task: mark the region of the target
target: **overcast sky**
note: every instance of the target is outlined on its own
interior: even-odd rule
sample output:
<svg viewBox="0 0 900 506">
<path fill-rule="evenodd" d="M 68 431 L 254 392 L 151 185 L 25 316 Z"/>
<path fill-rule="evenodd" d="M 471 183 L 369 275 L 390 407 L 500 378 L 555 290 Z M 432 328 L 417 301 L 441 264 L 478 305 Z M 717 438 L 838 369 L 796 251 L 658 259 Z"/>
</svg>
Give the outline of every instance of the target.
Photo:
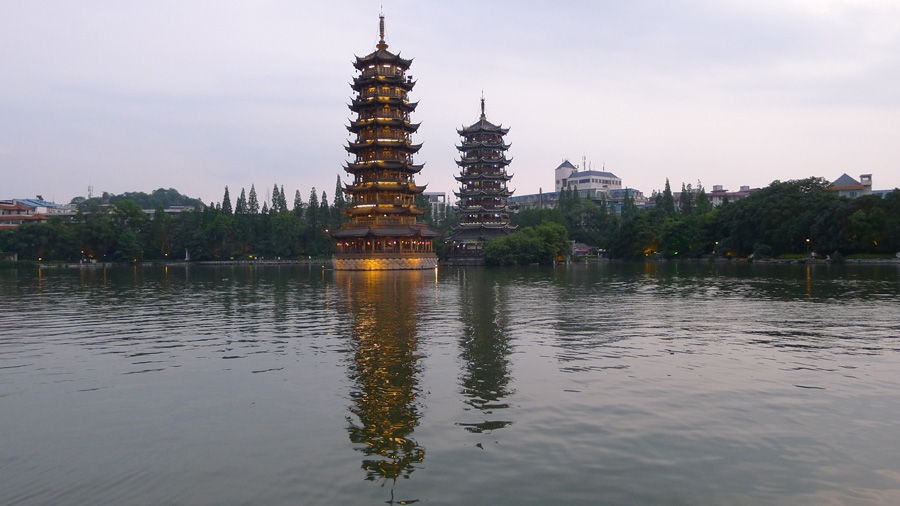
<svg viewBox="0 0 900 506">
<path fill-rule="evenodd" d="M 900 187 L 900 3 L 894 0 L 604 1 L 567 2 L 467 1 L 439 2 L 384 0 L 388 49 L 414 59 L 410 72 L 418 82 L 410 98 L 420 103 L 412 119 L 423 124 L 413 140 L 425 144 L 415 160 L 426 165 L 416 181 L 432 191 L 453 191 L 458 127 L 476 122 L 483 90 L 489 120 L 510 127 L 512 187 L 518 195 L 553 190 L 553 170 L 563 159 L 616 173 L 626 185 L 649 194 L 670 179 L 674 190 L 685 184 L 761 187 L 778 180 L 872 173 L 876 190 Z M 0 0 L 0 199 L 43 196 L 61 203 L 86 194 L 91 184 L 95 194 L 172 188 L 205 201 L 220 201 L 227 184 L 233 197 L 254 183 L 262 199 L 275 183 L 283 185 L 290 201 L 298 188 L 306 201 L 312 186 L 332 199 L 337 176 L 350 180 L 345 172 L 353 57 L 373 51 L 378 38 L 379 1 L 306 2 L 294 0 L 244 1 Z"/>
</svg>

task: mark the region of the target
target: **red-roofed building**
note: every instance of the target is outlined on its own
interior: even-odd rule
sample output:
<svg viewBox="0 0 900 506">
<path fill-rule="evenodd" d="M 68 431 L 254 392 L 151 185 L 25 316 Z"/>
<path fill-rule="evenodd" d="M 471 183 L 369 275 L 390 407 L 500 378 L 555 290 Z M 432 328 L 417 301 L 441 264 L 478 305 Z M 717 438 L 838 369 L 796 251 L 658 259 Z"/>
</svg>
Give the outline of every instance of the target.
<svg viewBox="0 0 900 506">
<path fill-rule="evenodd" d="M 830 191 L 835 191 L 841 196 L 850 198 L 854 198 L 872 194 L 872 174 L 864 174 L 860 175 L 860 181 L 857 181 L 845 173 L 829 186 L 826 189 Z"/>
<path fill-rule="evenodd" d="M 0 200 L 0 229 L 4 229 L 15 228 L 24 223 L 35 222 L 45 222 L 52 216 L 58 216 L 73 217 L 75 213 L 74 205 L 61 205 L 38 198 L 39 199 L 22 199 Z"/>
</svg>

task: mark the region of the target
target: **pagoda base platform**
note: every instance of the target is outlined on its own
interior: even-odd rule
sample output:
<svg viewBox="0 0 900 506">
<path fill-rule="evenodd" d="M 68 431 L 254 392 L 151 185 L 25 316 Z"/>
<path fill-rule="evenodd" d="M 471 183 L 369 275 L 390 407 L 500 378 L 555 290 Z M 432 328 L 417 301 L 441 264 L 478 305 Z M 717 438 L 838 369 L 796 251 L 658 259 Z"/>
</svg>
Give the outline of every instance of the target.
<svg viewBox="0 0 900 506">
<path fill-rule="evenodd" d="M 442 265 L 453 266 L 473 266 L 484 265 L 484 257 L 478 254 L 458 255 L 451 254 Z"/>
<path fill-rule="evenodd" d="M 438 258 L 434 252 L 418 252 L 416 253 L 382 253 L 360 254 L 337 254 L 333 259 L 334 270 L 376 271 L 381 270 L 419 270 L 434 269 L 438 264 Z"/>
</svg>

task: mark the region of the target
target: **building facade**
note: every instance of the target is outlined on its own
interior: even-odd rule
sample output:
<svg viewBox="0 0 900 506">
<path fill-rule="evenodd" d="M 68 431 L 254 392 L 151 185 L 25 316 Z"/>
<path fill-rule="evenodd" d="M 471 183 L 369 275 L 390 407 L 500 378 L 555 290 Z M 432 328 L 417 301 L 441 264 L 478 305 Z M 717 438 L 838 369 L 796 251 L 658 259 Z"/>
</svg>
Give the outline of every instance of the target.
<svg viewBox="0 0 900 506">
<path fill-rule="evenodd" d="M 36 199 L 20 199 L 0 200 L 0 229 L 15 228 L 24 223 L 38 223 L 47 221 L 51 216 L 59 216 L 71 220 L 76 214 L 75 205 L 64 205 L 46 201 L 39 195 Z"/>
<path fill-rule="evenodd" d="M 620 213 L 626 201 L 630 198 L 638 208 L 644 208 L 653 204 L 647 199 L 642 192 L 633 188 L 624 187 L 620 178 L 609 171 L 581 170 L 566 158 L 554 171 L 556 192 L 540 192 L 536 194 L 514 196 L 509 199 L 509 207 L 511 211 L 517 213 L 522 209 L 536 208 L 551 209 L 556 207 L 563 192 L 569 192 L 576 191 L 579 199 L 590 200 L 599 206 L 603 206 L 613 213 Z"/>
<path fill-rule="evenodd" d="M 564 160 L 555 170 L 555 187 L 557 192 L 573 188 L 581 190 L 603 190 L 622 189 L 622 179 L 608 171 L 580 170 L 568 160 Z"/>
<path fill-rule="evenodd" d="M 872 194 L 872 174 L 864 174 L 860 175 L 859 182 L 845 173 L 825 189 L 836 192 L 840 196 L 850 198 L 855 198 Z"/>
<path fill-rule="evenodd" d="M 444 222 L 448 218 L 448 213 L 452 212 L 445 192 L 431 192 L 425 191 L 423 195 L 427 201 L 430 207 L 430 216 L 431 222 L 438 225 Z"/>
<path fill-rule="evenodd" d="M 384 38 L 384 17 L 380 15 L 380 38 L 375 51 L 363 57 L 357 57 L 353 65 L 357 71 L 352 84 L 355 95 L 349 108 L 357 115 L 348 128 L 353 137 L 346 149 L 354 159 L 344 167 L 354 180 L 343 189 L 351 201 L 345 211 L 350 220 L 331 234 L 338 244 L 333 266 L 339 270 L 386 270 L 435 268 L 438 260 L 433 250 L 433 238 L 439 235 L 417 219 L 426 211 L 415 206 L 415 198 L 426 189 L 415 184 L 414 177 L 424 166 L 413 163 L 413 157 L 422 144 L 412 144 L 411 138 L 420 125 L 410 122 L 410 116 L 418 104 L 409 101 L 408 95 L 416 83 L 406 74 L 412 62 L 388 51 Z"/>
<path fill-rule="evenodd" d="M 723 185 L 714 185 L 712 191 L 707 193 L 707 198 L 709 199 L 712 206 L 717 207 L 721 206 L 725 201 L 734 202 L 742 199 L 759 190 L 761 188 L 751 188 L 747 185 L 742 185 L 739 190 L 734 192 L 724 189 Z M 676 202 L 680 202 L 680 194 L 678 199 Z"/>
</svg>

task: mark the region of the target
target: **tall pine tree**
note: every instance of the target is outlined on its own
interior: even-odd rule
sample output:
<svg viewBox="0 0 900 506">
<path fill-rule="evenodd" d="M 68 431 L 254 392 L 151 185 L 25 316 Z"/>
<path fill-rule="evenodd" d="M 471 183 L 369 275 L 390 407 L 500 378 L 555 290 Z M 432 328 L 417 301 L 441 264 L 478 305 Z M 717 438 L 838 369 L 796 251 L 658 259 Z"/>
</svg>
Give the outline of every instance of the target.
<svg viewBox="0 0 900 506">
<path fill-rule="evenodd" d="M 259 214 L 260 209 L 256 191 L 255 186 L 251 183 L 251 189 L 249 194 L 248 207 L 248 213 L 251 215 L 255 215 Z"/>
<path fill-rule="evenodd" d="M 299 190 L 296 190 L 294 198 L 293 211 L 296 216 L 301 217 L 303 214 L 303 204 L 301 194 Z"/>
<path fill-rule="evenodd" d="M 331 214 L 327 199 L 326 193 L 323 190 L 319 206 L 320 226 L 324 229 L 331 229 Z"/>
<path fill-rule="evenodd" d="M 226 185 L 222 203 L 221 208 L 222 212 L 227 215 L 232 215 L 232 209 L 229 192 L 228 186 Z"/>
<path fill-rule="evenodd" d="M 669 179 L 666 179 L 665 188 L 662 197 L 661 202 L 661 206 L 663 213 L 667 216 L 673 216 L 675 213 L 675 209 L 674 198 L 671 189 Z"/>
<path fill-rule="evenodd" d="M 311 191 L 308 203 L 307 213 L 306 211 L 308 228 L 314 231 L 319 229 L 319 205 L 315 187 L 313 187 Z"/>
<path fill-rule="evenodd" d="M 686 186 L 683 182 L 679 205 L 681 213 L 687 215 L 693 214 L 694 208 L 693 200 L 693 196 L 691 188 L 691 184 Z"/>
<path fill-rule="evenodd" d="M 235 210 L 234 211 L 236 215 L 243 215 L 247 213 L 247 202 L 244 188 L 242 188 L 239 196 L 236 202 Z"/>
<path fill-rule="evenodd" d="M 340 176 L 338 174 L 332 208 L 332 227 L 335 228 L 339 227 L 344 220 L 344 214 L 343 214 L 346 203 L 344 195 L 343 187 Z"/>
</svg>

